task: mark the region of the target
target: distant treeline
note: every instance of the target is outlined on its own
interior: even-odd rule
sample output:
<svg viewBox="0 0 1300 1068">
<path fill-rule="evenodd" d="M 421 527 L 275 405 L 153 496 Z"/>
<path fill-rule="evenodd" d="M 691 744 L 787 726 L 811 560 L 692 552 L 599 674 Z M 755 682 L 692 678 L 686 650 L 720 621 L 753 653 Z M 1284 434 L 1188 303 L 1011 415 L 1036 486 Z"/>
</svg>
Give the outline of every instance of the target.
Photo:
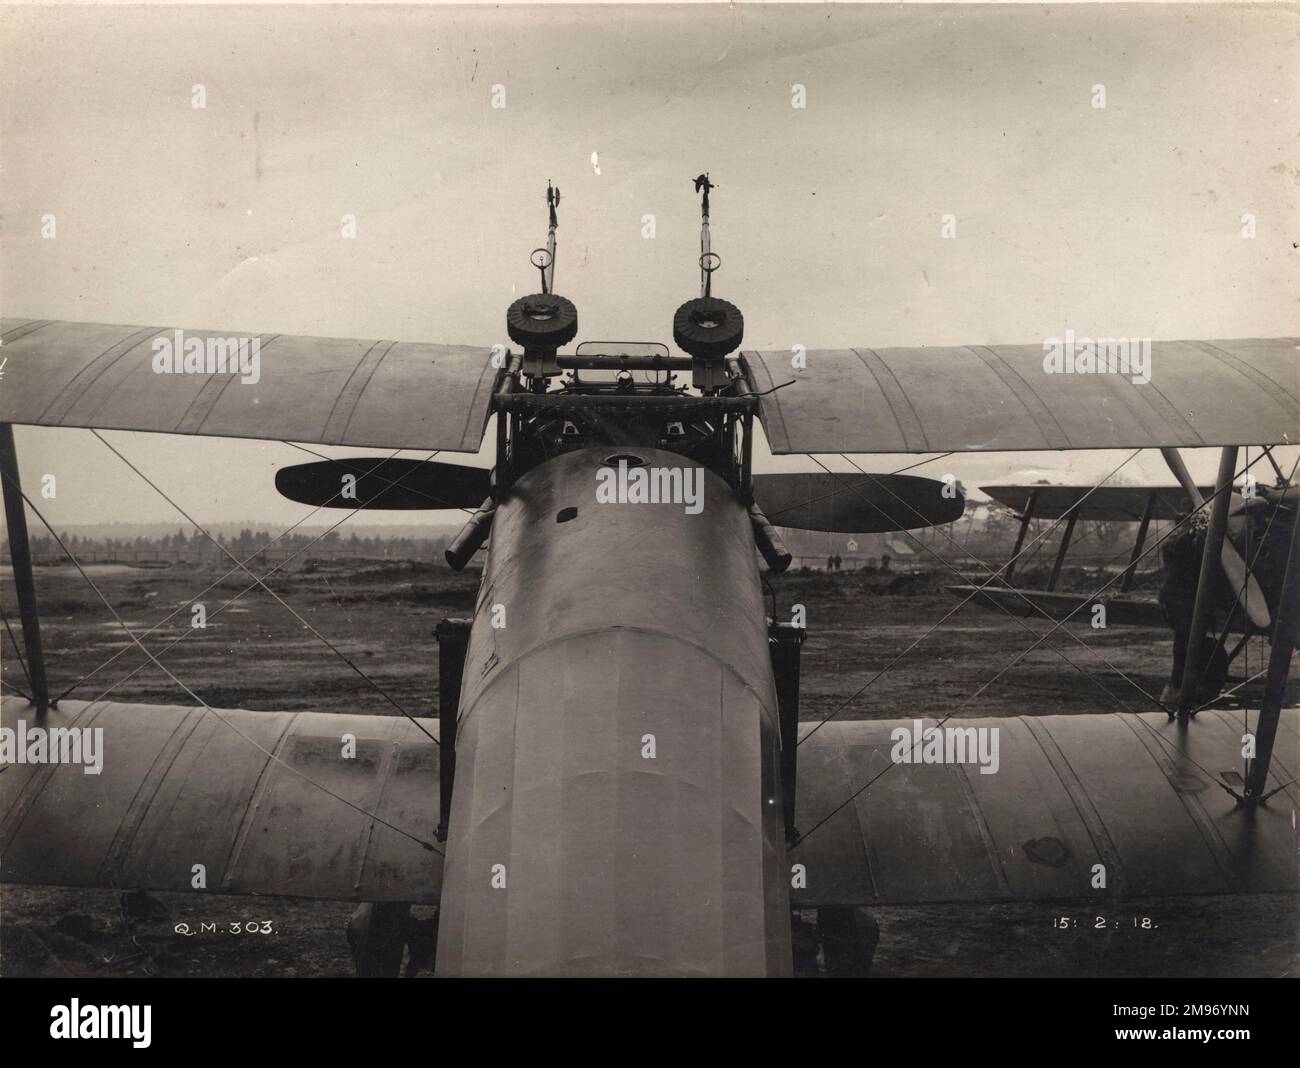
<svg viewBox="0 0 1300 1068">
<path fill-rule="evenodd" d="M 174 533 L 123 534 L 60 532 L 60 537 L 79 561 L 90 563 L 161 563 L 225 561 L 223 548 L 241 561 L 254 556 L 269 563 L 358 558 L 440 562 L 457 528 L 445 526 L 420 537 L 399 526 L 394 532 L 348 532 L 304 527 L 279 537 L 267 529 L 233 528 L 214 531 L 215 545 L 201 534 L 178 527 Z M 1002 564 L 1011 553 L 1019 523 L 1009 511 L 993 507 L 977 519 L 973 514 L 941 527 L 886 534 L 827 533 L 782 529 L 783 536 L 801 566 L 825 567 L 834 555 L 850 570 L 878 565 L 888 554 L 894 568 L 966 563 L 973 560 Z M 1075 532 L 1069 557 L 1071 564 L 1125 563 L 1135 530 L 1134 524 L 1082 522 Z M 1064 527 L 1060 521 L 1034 520 L 1025 544 L 1024 566 L 1039 558 L 1050 562 Z M 32 549 L 36 563 L 53 564 L 67 559 L 53 538 L 32 530 Z M 1158 567 L 1158 553 L 1150 553 L 1142 568 Z M 0 559 L 8 560 L 7 545 Z M 1153 540 L 1162 524 L 1156 522 Z"/>
<path fill-rule="evenodd" d="M 336 531 L 297 531 L 278 537 L 268 531 L 244 528 L 231 538 L 220 532 L 215 535 L 216 544 L 198 533 L 187 534 L 184 529 L 158 537 L 137 536 L 133 538 L 94 537 L 60 533 L 60 537 L 76 560 L 84 563 L 201 562 L 228 560 L 227 552 L 241 561 L 253 557 L 274 562 L 346 558 L 440 560 L 450 538 L 447 534 L 424 538 L 350 534 L 345 536 Z M 47 564 L 66 560 L 66 555 L 52 537 L 34 535 L 30 541 L 35 562 Z"/>
</svg>

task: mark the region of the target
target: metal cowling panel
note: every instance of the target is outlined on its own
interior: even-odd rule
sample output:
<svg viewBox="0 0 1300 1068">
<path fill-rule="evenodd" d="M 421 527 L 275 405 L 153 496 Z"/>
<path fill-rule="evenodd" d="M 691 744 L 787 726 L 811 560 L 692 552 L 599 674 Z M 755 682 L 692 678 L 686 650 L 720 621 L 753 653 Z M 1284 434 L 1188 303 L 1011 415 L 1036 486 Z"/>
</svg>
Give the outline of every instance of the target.
<svg viewBox="0 0 1300 1068">
<path fill-rule="evenodd" d="M 439 939 L 438 970 L 451 975 L 788 975 L 790 935 L 776 762 L 776 705 L 768 658 L 766 626 L 747 514 L 720 479 L 706 475 L 704 510 L 692 516 L 679 504 L 597 504 L 595 474 L 606 450 L 569 454 L 530 472 L 499 507 L 466 667 Z M 650 464 L 683 464 L 680 455 L 635 449 Z M 495 605 L 505 608 L 505 627 L 490 625 Z M 654 759 L 643 756 L 647 735 L 654 735 Z M 578 514 L 558 523 L 558 513 L 574 507 Z"/>
</svg>

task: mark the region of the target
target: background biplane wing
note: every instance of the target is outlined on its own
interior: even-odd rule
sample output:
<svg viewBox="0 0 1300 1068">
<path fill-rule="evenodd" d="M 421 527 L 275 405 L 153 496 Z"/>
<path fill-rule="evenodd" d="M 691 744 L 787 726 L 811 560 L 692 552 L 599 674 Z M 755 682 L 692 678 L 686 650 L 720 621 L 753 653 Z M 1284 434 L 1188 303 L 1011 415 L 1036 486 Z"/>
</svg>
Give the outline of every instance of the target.
<svg viewBox="0 0 1300 1068">
<path fill-rule="evenodd" d="M 790 351 L 742 353 L 753 390 L 762 393 L 760 415 L 772 453 L 892 453 L 1176 447 L 1295 443 L 1300 432 L 1300 369 L 1295 338 L 1151 342 L 1151 381 L 1142 385 L 1119 373 L 1045 374 L 1043 345 L 809 350 L 804 370 L 793 370 Z"/>
<path fill-rule="evenodd" d="M 1024 514 L 1032 495 L 1034 501 L 1033 514 L 1036 519 L 1060 519 L 1074 508 L 1077 519 L 1087 521 L 1140 522 L 1150 499 L 1154 493 L 1154 502 L 1150 519 L 1172 520 L 1193 510 L 1186 493 L 1178 486 L 1079 485 L 981 485 L 981 491 L 1018 514 Z M 1202 487 L 1202 495 L 1208 499 L 1215 492 L 1212 486 Z"/>
<path fill-rule="evenodd" d="M 800 746 L 796 820 L 804 831 L 830 817 L 791 857 L 806 868 L 806 885 L 791 894 L 795 907 L 955 901 L 1056 900 L 1086 896 L 1094 863 L 1107 865 L 1107 893 L 1137 895 L 1295 890 L 1298 885 L 1289 805 L 1260 808 L 1253 822 L 1228 819 L 1235 802 L 1192 763 L 1216 770 L 1240 767 L 1240 722 L 1232 713 L 1205 711 L 1195 732 L 1178 732 L 1161 713 L 952 720 L 947 726 L 997 728 L 1000 737 L 998 774 L 982 776 L 974 765 L 899 764 L 839 812 L 835 808 L 890 763 L 891 733 L 913 721 L 828 722 Z M 193 864 L 205 864 L 208 891 L 342 900 L 438 903 L 442 858 L 413 839 L 431 842 L 437 818 L 439 770 L 437 748 L 403 717 L 229 710 L 66 700 L 48 713 L 44 727 L 104 727 L 112 749 L 100 775 L 87 775 L 76 765 L 11 765 L 0 778 L 0 842 L 6 882 L 169 891 L 192 891 Z M 1295 780 L 1300 711 L 1283 713 L 1271 787 Z M 35 725 L 34 713 L 20 697 L 2 701 L 4 726 Z M 347 734 L 356 736 L 356 757 L 342 755 Z"/>
<path fill-rule="evenodd" d="M 489 348 L 259 334 L 258 381 L 238 373 L 156 373 L 153 340 L 176 341 L 174 329 L 4 318 L 0 323 L 7 374 L 0 395 L 0 422 L 280 440 L 354 446 L 476 452 L 479 448 L 499 370 L 493 367 Z M 186 329 L 183 339 L 227 343 L 237 335 Z"/>
</svg>

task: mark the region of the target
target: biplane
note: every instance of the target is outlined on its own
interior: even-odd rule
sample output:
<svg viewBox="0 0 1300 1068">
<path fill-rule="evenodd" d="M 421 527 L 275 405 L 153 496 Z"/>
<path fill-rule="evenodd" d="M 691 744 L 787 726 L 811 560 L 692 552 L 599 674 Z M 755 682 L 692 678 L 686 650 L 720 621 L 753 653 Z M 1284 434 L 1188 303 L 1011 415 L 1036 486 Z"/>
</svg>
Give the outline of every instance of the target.
<svg viewBox="0 0 1300 1068">
<path fill-rule="evenodd" d="M 1217 773 L 1240 764 L 1242 725 L 1217 711 L 1177 724 L 1143 705 L 1097 715 L 962 718 L 961 707 L 899 707 L 897 720 L 799 722 L 801 624 L 767 614 L 763 579 L 791 562 L 776 527 L 884 532 L 950 523 L 964 507 L 947 482 L 896 474 L 756 474 L 752 457 L 759 426 L 777 456 L 1222 446 L 1221 476 L 1198 507 L 1220 539 L 1241 443 L 1293 443 L 1300 425 L 1295 338 L 1154 342 L 1149 383 L 1114 374 L 1044 374 L 1041 345 L 781 351 L 745 351 L 741 309 L 714 295 L 708 177 L 704 174 L 699 295 L 677 309 L 668 345 L 578 344 L 577 306 L 554 290 L 558 191 L 548 188 L 548 243 L 531 254 L 540 289 L 508 307 L 509 347 L 257 335 L 258 374 L 236 361 L 210 368 L 206 355 L 232 352 L 227 334 L 187 330 L 179 369 L 154 366 L 166 328 L 8 319 L 2 325 L 7 371 L 0 392 L 0 472 L 30 693 L 4 696 L 3 725 L 13 731 L 103 729 L 102 774 L 55 762 L 11 763 L 0 777 L 0 873 L 7 882 L 190 892 L 201 866 L 208 891 L 362 902 L 373 970 L 395 971 L 401 952 L 380 921 L 415 903 L 437 905 L 437 975 L 789 975 L 809 921 L 827 974 L 857 974 L 864 965 L 863 909 L 890 903 L 1090 900 L 1165 894 L 1295 890 L 1296 711 L 1281 709 L 1296 619 L 1273 619 L 1273 659 L 1247 771 L 1235 788 Z M 444 620 L 437 628 L 438 716 L 331 714 L 210 708 L 167 663 L 167 649 L 110 610 L 134 647 L 177 684 L 180 705 L 54 699 L 44 663 L 26 514 L 45 517 L 21 484 L 11 424 L 254 438 L 390 451 L 282 469 L 279 491 L 314 508 L 464 509 L 471 514 L 445 554 L 452 569 L 485 555 L 473 618 Z M 891 760 L 898 729 L 999 732 L 1000 765 L 988 776 L 959 761 Z M 450 463 L 445 454 L 490 454 L 490 471 Z M 266 578 L 232 555 L 230 572 L 259 589 Z M 391 712 L 371 679 L 371 713 Z M 627 492 L 601 499 L 611 471 Z M 682 506 L 688 479 L 704 507 Z"/>
<path fill-rule="evenodd" d="M 1153 521 L 1178 522 L 1193 517 L 1169 549 L 1184 542 L 1198 548 L 1197 540 L 1206 524 L 1195 523 L 1195 513 L 1216 492 L 1213 486 L 1196 486 L 1176 450 L 1165 450 L 1166 459 L 1182 486 L 1024 484 L 983 486 L 979 489 L 1014 514 L 1020 523 L 1010 558 L 998 572 L 998 583 L 947 586 L 948 593 L 982 607 L 1014 615 L 1087 623 L 1099 617 L 1102 626 L 1174 627 L 1176 648 L 1173 676 L 1164 696 L 1170 703 L 1170 714 L 1190 714 L 1191 703 L 1215 697 L 1228 669 L 1255 635 L 1271 638 L 1288 556 L 1287 548 L 1295 518 L 1296 487 L 1266 446 L 1259 454 L 1269 460 L 1278 479 L 1275 486 L 1262 485 L 1248 475 L 1235 493 L 1230 491 L 1216 567 L 1205 575 L 1206 596 L 1201 596 L 1200 557 L 1169 555 L 1160 598 L 1131 593 Z M 1136 535 L 1125 565 L 1095 592 L 1064 592 L 1057 588 L 1078 522 L 1136 524 Z M 1045 590 L 1016 585 L 1016 571 L 1024 552 L 1026 536 L 1034 519 L 1063 523 Z M 1191 629 L 1203 634 L 1208 617 L 1196 623 L 1194 617 L 1198 598 L 1208 613 L 1217 610 L 1218 649 L 1189 664 L 1184 648 Z M 1206 685 L 1194 689 L 1186 671 L 1198 672 Z M 1230 652 L 1225 645 L 1229 633 L 1240 635 Z M 1212 680 L 1206 679 L 1209 659 L 1213 659 Z"/>
</svg>

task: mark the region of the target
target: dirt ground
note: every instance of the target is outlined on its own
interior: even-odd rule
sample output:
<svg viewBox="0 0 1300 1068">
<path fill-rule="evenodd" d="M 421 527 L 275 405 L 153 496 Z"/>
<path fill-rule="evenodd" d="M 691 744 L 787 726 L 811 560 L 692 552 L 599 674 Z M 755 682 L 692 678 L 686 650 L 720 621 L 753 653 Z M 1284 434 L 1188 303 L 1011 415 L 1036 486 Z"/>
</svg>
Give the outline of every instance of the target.
<svg viewBox="0 0 1300 1068">
<path fill-rule="evenodd" d="M 1078 714 L 1116 710 L 1149 711 L 1167 676 L 1170 636 L 1163 630 L 1070 628 L 1011 664 L 1049 625 L 958 604 L 943 588 L 957 577 L 935 571 L 914 574 L 794 573 L 770 579 L 778 619 L 789 619 L 794 604 L 805 606 L 809 635 L 803 651 L 801 718 L 892 718 L 935 715 Z M 1300 901 L 1292 895 L 1231 896 L 1133 900 L 1101 930 L 1080 905 L 1078 928 L 1055 928 L 1053 917 L 1071 914 L 1069 906 L 1041 904 L 887 907 L 872 910 L 881 930 L 874 975 L 1163 976 L 1297 975 L 1300 971 Z M 3 974 L 301 976 L 340 976 L 353 972 L 343 931 L 353 905 L 305 900 L 164 894 L 122 902 L 109 891 L 7 886 L 0 888 L 0 970 Z M 138 635 L 178 608 L 183 609 L 150 635 L 153 650 L 184 634 L 164 662 L 212 707 L 392 712 L 356 674 L 266 593 L 219 569 L 95 566 L 90 575 Z M 471 615 L 478 580 L 430 563 L 339 561 L 292 566 L 269 581 L 272 588 L 414 716 L 437 715 L 437 653 L 433 628 L 442 617 Z M 74 569 L 60 566 L 37 570 L 48 671 L 56 693 L 84 677 L 73 697 L 185 704 L 194 703 L 152 665 L 130 675 L 144 660 Z M 1233 672 L 1237 678 L 1263 670 L 1268 646 L 1253 642 Z M 206 630 L 191 629 L 189 600 L 215 582 L 202 599 L 210 620 Z M 5 638 L 4 686 L 26 684 Z M 1096 588 L 1096 576 L 1078 570 L 1064 575 L 1064 588 Z M 217 922 L 218 932 L 178 936 L 176 923 Z M 16 628 L 12 583 L 0 580 L 0 602 Z M 1246 702 L 1258 708 L 1260 683 L 1243 690 Z M 1300 702 L 1300 687 L 1293 681 L 1289 704 Z"/>
</svg>

